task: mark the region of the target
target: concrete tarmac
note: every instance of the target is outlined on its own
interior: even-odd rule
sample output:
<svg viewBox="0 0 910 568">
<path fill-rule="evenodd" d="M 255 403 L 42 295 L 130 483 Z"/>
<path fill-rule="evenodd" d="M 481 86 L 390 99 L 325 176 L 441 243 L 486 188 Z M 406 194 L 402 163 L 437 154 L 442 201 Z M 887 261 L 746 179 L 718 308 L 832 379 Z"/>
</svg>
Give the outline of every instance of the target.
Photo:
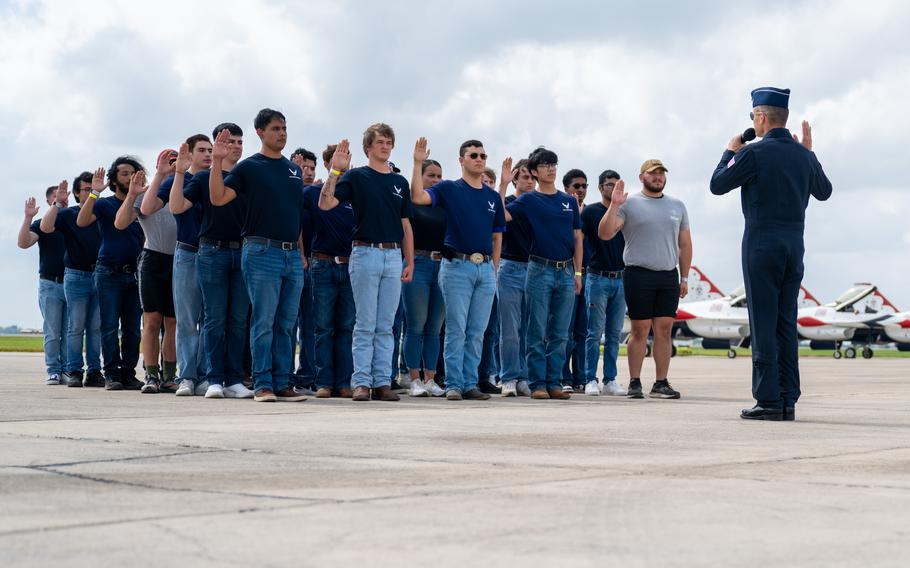
<svg viewBox="0 0 910 568">
<path fill-rule="evenodd" d="M 803 391 L 795 422 L 752 422 L 739 419 L 739 408 L 750 406 L 749 359 L 678 357 L 671 364 L 671 384 L 683 393 L 680 401 L 575 396 L 569 401 L 533 401 L 525 398 L 472 402 L 404 398 L 400 403 L 359 403 L 337 399 L 273 404 L 44 386 L 42 355 L 4 354 L 0 356 L 0 566 L 434 566 L 907 566 L 910 545 L 910 360 L 801 359 Z M 654 380 L 651 360 L 645 366 L 645 391 Z M 620 383 L 629 382 L 623 360 Z"/>
</svg>

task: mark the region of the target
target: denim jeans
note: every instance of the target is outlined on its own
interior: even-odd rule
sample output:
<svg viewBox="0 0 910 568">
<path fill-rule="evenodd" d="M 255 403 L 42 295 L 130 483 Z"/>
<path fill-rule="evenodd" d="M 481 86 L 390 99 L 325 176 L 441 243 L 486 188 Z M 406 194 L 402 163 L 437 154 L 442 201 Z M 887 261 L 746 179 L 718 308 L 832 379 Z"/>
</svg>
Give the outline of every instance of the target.
<svg viewBox="0 0 910 568">
<path fill-rule="evenodd" d="M 252 354 L 252 369 L 254 390 L 266 388 L 277 392 L 288 387 L 294 367 L 294 359 L 292 335 L 294 324 L 298 316 L 300 296 L 304 285 L 304 270 L 299 250 L 284 250 L 261 243 L 245 242 L 242 250 L 241 263 L 243 275 L 252 308 L 250 339 Z"/>
<path fill-rule="evenodd" d="M 571 265 L 563 268 L 548 267 L 541 263 L 530 260 L 528 264 L 526 289 L 529 315 L 529 323 L 527 333 L 527 359 L 529 386 L 532 390 L 561 388 L 562 372 L 566 357 L 566 346 L 572 311 L 575 305 L 574 282 L 574 270 Z"/>
<path fill-rule="evenodd" d="M 180 379 L 190 379 L 197 383 L 205 381 L 206 370 L 200 338 L 203 314 L 203 297 L 196 266 L 197 253 L 177 248 L 174 255 L 173 276 L 173 291 L 176 320 L 176 333 L 175 337 L 178 370 Z M 219 285 L 224 286 L 224 280 Z"/>
<path fill-rule="evenodd" d="M 201 338 L 203 357 L 203 367 L 206 371 L 206 379 L 212 384 L 231 386 L 242 382 L 244 376 L 243 359 L 247 343 L 247 326 L 250 304 L 241 269 L 241 250 L 218 247 L 210 244 L 200 244 L 196 259 L 197 273 L 203 296 L 203 324 Z"/>
<path fill-rule="evenodd" d="M 312 295 L 312 276 L 309 270 L 304 271 L 304 287 L 300 300 L 298 317 L 295 323 L 294 330 L 292 337 L 293 343 L 292 352 L 299 350 L 297 357 L 297 367 L 293 377 L 291 377 L 294 386 L 311 388 L 315 380 L 315 333 L 314 310 Z"/>
<path fill-rule="evenodd" d="M 428 257 L 416 256 L 414 263 L 413 281 L 402 285 L 402 297 L 406 331 L 404 337 L 403 352 L 408 370 L 436 370 L 441 347 L 440 333 L 445 317 L 445 305 L 438 279 L 441 263 Z"/>
<path fill-rule="evenodd" d="M 390 375 L 390 380 L 395 380 L 399 374 L 407 374 L 407 367 L 402 347 L 402 337 L 406 330 L 406 323 L 404 313 L 404 301 L 403 294 L 399 301 L 399 305 L 394 318 L 392 331 L 393 337 L 393 344 L 392 367 Z M 404 284 L 401 285 L 403 290 Z"/>
<path fill-rule="evenodd" d="M 95 286 L 99 299 L 101 338 L 105 378 L 118 381 L 134 378 L 139 357 L 139 351 L 141 316 L 137 274 L 126 274 L 115 272 L 105 266 L 98 264 L 94 271 Z"/>
<path fill-rule="evenodd" d="M 350 388 L 353 369 L 352 340 L 355 318 L 355 307 L 348 266 L 344 264 L 337 264 L 331 260 L 314 259 L 310 265 L 312 300 L 315 331 L 315 356 L 314 361 L 316 387 L 335 389 Z"/>
<path fill-rule="evenodd" d="M 567 341 L 566 360 L 563 369 L 563 385 L 576 386 L 582 386 L 586 383 L 585 342 L 587 327 L 587 308 L 585 294 L 585 280 L 582 278 L 582 289 L 580 294 L 575 297 Z"/>
<path fill-rule="evenodd" d="M 622 278 L 610 278 L 595 274 L 588 274 L 585 286 L 585 296 L 587 307 L 587 330 L 585 342 L 586 381 L 596 380 L 596 374 L 600 352 L 600 339 L 603 334 L 605 338 L 603 349 L 604 356 L 603 371 L 603 384 L 615 379 L 617 372 L 617 363 L 619 344 L 626 308 L 623 283 Z"/>
<path fill-rule="evenodd" d="M 44 353 L 45 363 L 48 375 L 55 374 L 60 375 L 66 367 L 65 351 L 63 347 L 63 340 L 66 334 L 67 316 L 67 307 L 63 283 L 58 283 L 53 281 L 39 278 L 39 306 L 43 321 Z"/>
<path fill-rule="evenodd" d="M 500 344 L 501 380 L 523 380 L 528 378 L 526 358 L 527 346 L 528 313 L 525 288 L 527 277 L 527 264 L 503 259 L 500 261 L 498 285 L 498 303 L 500 322 Z"/>
<path fill-rule="evenodd" d="M 446 303 L 446 327 L 444 353 L 446 368 L 446 389 L 466 392 L 476 387 L 478 380 L 477 371 L 480 361 L 484 332 L 489 322 L 496 286 L 492 263 L 488 262 L 478 264 L 458 259 L 444 259 L 439 272 L 439 281 Z"/>
<path fill-rule="evenodd" d="M 501 367 L 500 362 L 499 348 L 500 338 L 500 320 L 498 302 L 498 297 L 494 295 L 490 317 L 483 338 L 481 357 L 478 369 L 478 373 L 479 377 L 485 380 L 492 375 L 494 377 L 499 376 Z"/>
<path fill-rule="evenodd" d="M 392 329 L 401 294 L 402 257 L 400 249 L 381 249 L 363 246 L 355 246 L 350 257 L 349 273 L 356 309 L 356 316 L 352 339 L 353 365 L 352 386 L 377 388 L 390 385 L 390 375 L 392 371 L 393 339 Z"/>
<path fill-rule="evenodd" d="M 66 268 L 63 283 L 67 307 L 66 371 L 70 373 L 81 372 L 85 366 L 86 371 L 101 371 L 100 357 L 101 343 L 99 297 L 95 290 L 93 273 L 74 269 Z M 86 355 L 83 361 L 83 343 Z"/>
</svg>

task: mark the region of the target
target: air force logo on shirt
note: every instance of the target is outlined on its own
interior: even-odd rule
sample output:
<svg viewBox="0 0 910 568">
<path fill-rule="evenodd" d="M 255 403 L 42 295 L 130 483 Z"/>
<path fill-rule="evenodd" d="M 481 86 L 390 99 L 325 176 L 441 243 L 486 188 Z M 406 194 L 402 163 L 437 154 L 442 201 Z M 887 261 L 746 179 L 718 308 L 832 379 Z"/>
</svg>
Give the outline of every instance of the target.
<svg viewBox="0 0 910 568">
<path fill-rule="evenodd" d="M 488 201 L 488 211 L 494 213 L 496 212 L 495 207 L 495 201 Z"/>
<path fill-rule="evenodd" d="M 288 168 L 290 173 L 289 179 L 301 179 L 298 174 L 297 170 L 292 168 Z"/>
<path fill-rule="evenodd" d="M 402 189 L 397 186 L 393 185 L 394 191 L 394 195 L 399 198 L 403 198 L 402 193 Z"/>
<path fill-rule="evenodd" d="M 566 212 L 571 212 L 571 203 L 568 201 L 562 203 L 563 211 Z"/>
</svg>

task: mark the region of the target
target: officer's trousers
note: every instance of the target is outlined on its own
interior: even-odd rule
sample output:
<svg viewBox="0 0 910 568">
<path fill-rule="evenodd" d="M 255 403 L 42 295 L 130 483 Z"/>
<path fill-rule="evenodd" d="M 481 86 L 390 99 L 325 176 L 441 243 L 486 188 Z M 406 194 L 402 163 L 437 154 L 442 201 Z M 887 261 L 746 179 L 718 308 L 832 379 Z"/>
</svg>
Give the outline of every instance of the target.
<svg viewBox="0 0 910 568">
<path fill-rule="evenodd" d="M 804 270 L 803 224 L 754 223 L 747 221 L 742 243 L 742 261 L 750 324 L 753 368 L 752 377 L 753 398 L 764 408 L 777 409 L 787 406 L 794 406 L 800 395 L 800 383 L 798 365 L 798 336 L 796 328 L 799 292 Z"/>
</svg>

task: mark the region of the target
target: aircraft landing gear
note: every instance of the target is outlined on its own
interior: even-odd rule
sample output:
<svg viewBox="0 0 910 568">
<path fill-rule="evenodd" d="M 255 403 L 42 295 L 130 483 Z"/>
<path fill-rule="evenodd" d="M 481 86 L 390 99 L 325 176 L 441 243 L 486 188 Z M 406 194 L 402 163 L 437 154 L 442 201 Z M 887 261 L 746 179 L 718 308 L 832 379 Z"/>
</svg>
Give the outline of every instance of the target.
<svg viewBox="0 0 910 568">
<path fill-rule="evenodd" d="M 849 347 L 844 350 L 844 356 L 848 359 L 854 359 L 856 356 L 856 349 L 853 347 Z"/>
<path fill-rule="evenodd" d="M 872 358 L 874 353 L 870 346 L 865 346 L 862 350 L 862 357 L 865 359 L 870 359 Z"/>
<path fill-rule="evenodd" d="M 737 353 L 735 349 L 734 348 L 730 348 L 727 353 L 727 357 L 730 359 L 734 359 L 737 357 Z"/>
<path fill-rule="evenodd" d="M 840 359 L 844 356 L 843 355 L 840 349 L 836 349 L 833 353 L 833 357 L 836 359 Z"/>
</svg>

